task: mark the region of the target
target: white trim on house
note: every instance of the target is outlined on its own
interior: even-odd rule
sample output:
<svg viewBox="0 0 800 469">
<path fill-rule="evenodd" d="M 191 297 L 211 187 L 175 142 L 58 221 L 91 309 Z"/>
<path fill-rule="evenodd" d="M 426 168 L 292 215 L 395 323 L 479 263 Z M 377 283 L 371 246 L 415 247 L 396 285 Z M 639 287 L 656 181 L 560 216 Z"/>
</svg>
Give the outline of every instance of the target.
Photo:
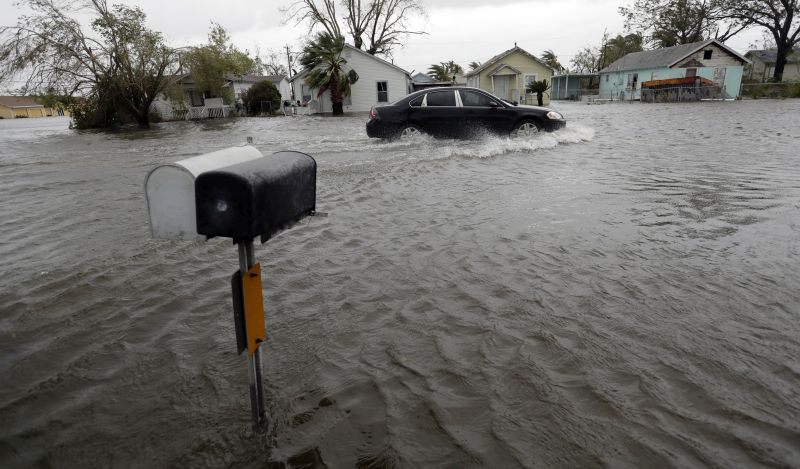
<svg viewBox="0 0 800 469">
<path fill-rule="evenodd" d="M 752 63 L 750 60 L 738 53 L 721 42 L 715 39 L 711 39 L 701 44 L 690 52 L 683 55 L 680 59 L 676 60 L 668 65 L 667 64 L 667 68 L 671 68 L 683 60 L 687 57 L 692 55 L 708 47 L 709 45 L 714 44 L 716 45 L 730 54 L 735 56 L 742 60 L 746 63 Z"/>
</svg>

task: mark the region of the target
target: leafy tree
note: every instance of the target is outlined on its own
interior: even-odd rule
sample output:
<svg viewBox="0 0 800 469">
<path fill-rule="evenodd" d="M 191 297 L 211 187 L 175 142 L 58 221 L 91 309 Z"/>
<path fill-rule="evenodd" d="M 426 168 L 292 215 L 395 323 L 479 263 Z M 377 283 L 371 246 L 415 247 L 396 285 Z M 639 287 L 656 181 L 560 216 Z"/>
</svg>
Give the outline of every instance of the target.
<svg viewBox="0 0 800 469">
<path fill-rule="evenodd" d="M 429 68 L 428 73 L 429 76 L 437 81 L 448 82 L 453 80 L 453 76 L 457 74 L 463 74 L 464 72 L 462 67 L 451 60 L 447 62 L 442 62 L 439 64 L 434 64 Z"/>
<path fill-rule="evenodd" d="M 473 71 L 480 67 L 481 65 L 481 63 L 477 61 L 473 61 L 468 64 L 468 67 L 469 65 L 471 71 Z"/>
<path fill-rule="evenodd" d="M 25 78 L 22 93 L 56 95 L 82 98 L 79 103 L 73 102 L 74 116 L 79 126 L 106 126 L 133 120 L 144 128 L 150 124 L 150 104 L 170 83 L 170 75 L 176 70 L 177 52 L 166 45 L 161 34 L 145 27 L 146 16 L 141 9 L 118 5 L 109 8 L 105 0 L 92 0 L 86 3 L 86 10 L 90 14 L 92 34 L 85 31 L 75 16 L 81 4 L 56 2 L 45 0 L 20 0 L 19 5 L 32 11 L 20 17 L 16 26 L 0 26 L 0 82 L 21 76 Z"/>
<path fill-rule="evenodd" d="M 242 99 L 248 115 L 256 115 L 262 113 L 266 110 L 265 106 L 269 107 L 268 111 L 273 114 L 281 105 L 281 96 L 279 91 L 273 83 L 267 80 L 263 80 L 254 84 L 243 94 Z"/>
<path fill-rule="evenodd" d="M 351 94 L 351 85 L 357 82 L 359 77 L 355 70 L 348 69 L 346 60 L 341 56 L 346 42 L 342 36 L 332 36 L 326 33 L 318 33 L 316 37 L 305 45 L 300 60 L 301 65 L 310 71 L 305 80 L 310 87 L 318 89 L 318 97 L 322 96 L 325 91 L 329 91 L 334 115 L 343 115 L 343 98 Z"/>
<path fill-rule="evenodd" d="M 555 53 L 551 50 L 545 50 L 542 54 L 542 59 L 549 67 L 553 69 L 557 72 L 561 72 L 565 69 L 560 63 Z"/>
<path fill-rule="evenodd" d="M 247 53 L 239 50 L 230 43 L 230 38 L 225 29 L 220 24 L 212 23 L 208 38 L 207 45 L 192 48 L 184 54 L 184 60 L 195 86 L 198 91 L 207 92 L 214 96 L 222 97 L 227 104 L 233 101 L 232 91 L 228 85 L 228 77 L 232 75 L 243 75 L 255 71 L 255 62 Z"/>
<path fill-rule="evenodd" d="M 703 41 L 713 37 L 723 42 L 743 30 L 749 22 L 731 18 L 727 13 L 726 0 L 637 0 L 631 5 L 619 8 L 619 12 L 625 19 L 626 30 L 639 32 L 644 35 L 647 43 L 653 47 L 660 48 Z"/>
<path fill-rule="evenodd" d="M 409 20 L 414 15 L 425 15 L 421 0 L 364 0 L 339 0 L 338 4 L 343 8 L 337 13 L 337 0 L 297 0 L 288 7 L 281 9 L 286 20 L 294 20 L 296 24 L 307 23 L 310 32 L 321 29 L 332 37 L 343 36 L 343 30 L 347 30 L 352 39 L 354 46 L 373 55 L 390 55 L 393 48 L 402 44 L 402 39 L 409 35 L 426 34 L 422 31 L 409 28 Z"/>
<path fill-rule="evenodd" d="M 539 106 L 543 106 L 543 94 L 550 89 L 550 85 L 548 80 L 541 80 L 537 81 L 533 81 L 528 84 L 526 88 L 526 91 L 531 94 L 536 94 L 537 100 Z"/>
<path fill-rule="evenodd" d="M 777 56 L 773 79 L 775 81 L 781 81 L 787 60 L 787 55 L 791 53 L 794 47 L 800 40 L 800 0 L 719 0 L 724 2 L 727 16 L 735 21 L 747 22 L 763 28 L 771 34 L 776 44 Z"/>
</svg>

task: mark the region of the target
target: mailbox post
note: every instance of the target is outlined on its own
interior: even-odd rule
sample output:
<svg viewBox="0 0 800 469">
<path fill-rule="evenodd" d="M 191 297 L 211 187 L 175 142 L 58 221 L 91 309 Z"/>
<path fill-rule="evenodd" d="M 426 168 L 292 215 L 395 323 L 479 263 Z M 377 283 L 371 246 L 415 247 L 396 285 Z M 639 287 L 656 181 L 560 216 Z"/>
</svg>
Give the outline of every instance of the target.
<svg viewBox="0 0 800 469">
<path fill-rule="evenodd" d="M 153 237 L 169 239 L 207 239 L 213 237 L 230 237 L 238 247 L 240 269 L 233 274 L 231 281 L 237 348 L 239 354 L 247 350 L 248 378 L 253 422 L 257 428 L 266 424 L 260 345 L 266 338 L 260 264 L 255 262 L 254 239 L 259 236 L 262 243 L 306 216 L 315 214 L 316 196 L 316 161 L 308 155 L 299 152 L 283 151 L 264 157 L 253 147 L 244 145 L 157 167 L 148 174 L 145 185 Z"/>
</svg>

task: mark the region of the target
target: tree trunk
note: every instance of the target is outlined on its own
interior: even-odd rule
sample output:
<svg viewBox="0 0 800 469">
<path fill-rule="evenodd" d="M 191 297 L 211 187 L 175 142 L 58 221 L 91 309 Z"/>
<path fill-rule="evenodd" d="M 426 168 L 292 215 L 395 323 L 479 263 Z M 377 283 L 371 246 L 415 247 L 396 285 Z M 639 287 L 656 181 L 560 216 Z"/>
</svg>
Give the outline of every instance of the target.
<svg viewBox="0 0 800 469">
<path fill-rule="evenodd" d="M 777 54 L 774 72 L 773 77 L 773 81 L 778 83 L 782 81 L 782 76 L 784 72 L 785 66 L 787 62 L 787 49 L 784 44 L 780 43 L 777 48 Z"/>
<path fill-rule="evenodd" d="M 539 92 L 537 94 L 537 98 L 538 106 L 543 106 L 543 93 Z"/>
<path fill-rule="evenodd" d="M 341 102 L 333 102 L 332 105 L 332 114 L 335 115 L 343 115 L 343 103 Z"/>
</svg>

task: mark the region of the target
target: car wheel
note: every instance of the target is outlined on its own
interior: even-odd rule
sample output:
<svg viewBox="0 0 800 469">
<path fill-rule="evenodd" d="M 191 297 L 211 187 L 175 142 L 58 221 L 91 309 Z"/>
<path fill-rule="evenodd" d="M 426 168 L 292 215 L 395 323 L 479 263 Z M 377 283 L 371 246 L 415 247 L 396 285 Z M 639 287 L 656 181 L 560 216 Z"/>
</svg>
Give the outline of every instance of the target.
<svg viewBox="0 0 800 469">
<path fill-rule="evenodd" d="M 419 136 L 423 134 L 422 130 L 418 126 L 411 124 L 408 124 L 401 126 L 396 136 L 400 139 L 405 139 L 414 138 Z"/>
<path fill-rule="evenodd" d="M 541 131 L 541 127 L 537 122 L 530 120 L 526 120 L 517 124 L 514 129 L 511 133 L 511 137 L 527 137 L 535 135 Z"/>
</svg>

